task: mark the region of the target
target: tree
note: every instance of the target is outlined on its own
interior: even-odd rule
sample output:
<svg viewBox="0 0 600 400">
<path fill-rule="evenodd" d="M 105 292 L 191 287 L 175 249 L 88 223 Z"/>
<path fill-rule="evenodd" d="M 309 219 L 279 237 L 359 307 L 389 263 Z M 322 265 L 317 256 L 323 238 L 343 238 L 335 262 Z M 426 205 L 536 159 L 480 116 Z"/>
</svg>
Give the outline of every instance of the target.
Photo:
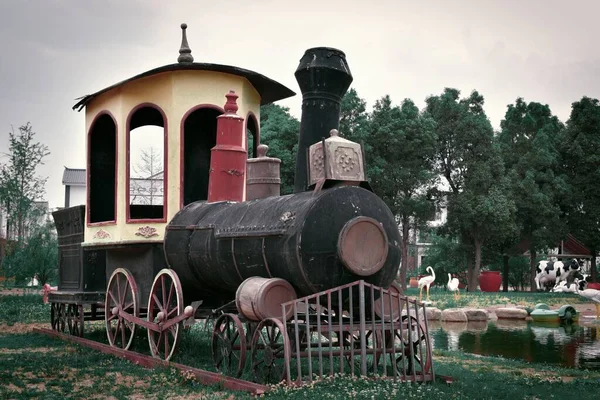
<svg viewBox="0 0 600 400">
<path fill-rule="evenodd" d="M 517 234 L 515 217 L 516 207 L 510 192 L 510 184 L 508 180 L 503 174 L 504 170 L 500 158 L 494 150 L 487 150 L 490 160 L 486 162 L 479 160 L 470 165 L 470 171 L 465 177 L 464 189 L 460 194 L 450 196 L 448 208 L 448 223 L 460 228 L 469 239 L 473 247 L 475 259 L 473 268 L 469 274 L 469 291 L 477 287 L 477 281 L 482 263 L 482 256 L 484 245 L 496 242 L 502 242 L 507 238 Z"/>
<path fill-rule="evenodd" d="M 16 282 L 24 282 L 36 277 L 41 285 L 54 280 L 57 275 L 58 268 L 57 264 L 58 260 L 58 244 L 53 223 L 49 223 L 36 227 L 28 239 L 26 243 L 20 246 L 13 246 L 3 261 L 3 266 L 6 271 L 8 276 L 14 276 Z"/>
<path fill-rule="evenodd" d="M 570 118 L 567 122 L 567 128 L 562 142 L 563 166 L 570 185 L 567 196 L 568 200 L 568 221 L 569 231 L 589 249 L 592 255 L 591 264 L 591 275 L 593 281 L 597 281 L 597 269 L 595 261 L 600 249 L 600 191 L 598 186 L 600 179 L 600 106 L 598 99 L 583 97 L 580 101 L 573 103 Z"/>
<path fill-rule="evenodd" d="M 475 291 L 482 260 L 482 249 L 486 242 L 510 235 L 512 230 L 510 226 L 514 206 L 507 192 L 507 182 L 504 178 L 504 167 L 498 151 L 493 142 L 493 129 L 483 109 L 484 97 L 474 90 L 468 98 L 460 99 L 460 92 L 456 89 L 446 88 L 441 95 L 427 98 L 426 112 L 436 123 L 436 132 L 438 140 L 437 149 L 436 171 L 445 178 L 449 189 L 446 193 L 448 208 L 448 228 L 458 234 L 470 254 L 467 258 L 468 290 Z"/>
<path fill-rule="evenodd" d="M 340 119 L 339 130 L 341 135 L 347 139 L 361 144 L 368 145 L 366 142 L 368 135 L 368 115 L 366 111 L 366 101 L 360 97 L 355 89 L 351 88 L 343 97 L 340 108 Z"/>
<path fill-rule="evenodd" d="M 501 131 L 498 137 L 505 164 L 513 186 L 512 190 L 517 207 L 517 219 L 519 223 L 520 237 L 529 243 L 530 259 L 530 283 L 532 292 L 536 288 L 534 280 L 535 274 L 537 252 L 545 248 L 553 247 L 566 232 L 566 227 L 561 202 L 566 194 L 566 179 L 560 172 L 561 161 L 558 147 L 564 126 L 551 112 L 549 106 L 534 102 L 527 103 L 519 97 L 514 104 L 509 105 L 505 117 L 501 122 Z"/>
<path fill-rule="evenodd" d="M 39 142 L 34 142 L 35 133 L 29 123 L 20 127 L 17 134 L 13 128 L 9 134 L 9 142 L 8 163 L 0 165 L 0 198 L 5 209 L 6 209 L 12 230 L 12 235 L 6 235 L 20 242 L 25 239 L 31 222 L 39 217 L 39 209 L 35 206 L 34 201 L 42 198 L 45 192 L 45 184 L 47 179 L 36 175 L 36 167 L 44 164 L 43 159 L 50 154 L 47 147 Z"/>
<path fill-rule="evenodd" d="M 455 275 L 463 283 L 467 283 L 468 277 L 465 273 L 464 266 L 466 262 L 466 252 L 461 243 L 453 235 L 439 234 L 433 234 L 430 247 L 426 251 L 426 265 L 430 265 L 436 272 L 440 283 L 447 283 L 446 278 L 448 273 Z"/>
<path fill-rule="evenodd" d="M 140 153 L 140 160 L 132 168 L 133 172 L 131 182 L 131 194 L 132 196 L 131 203 L 151 205 L 162 204 L 163 196 L 162 192 L 164 179 L 161 175 L 163 172 L 163 158 L 161 153 L 155 148 L 151 146 L 146 149 L 142 149 Z"/>
<path fill-rule="evenodd" d="M 411 227 L 415 228 L 416 221 L 428 220 L 435 210 L 429 193 L 435 186 L 437 180 L 433 168 L 436 140 L 433 120 L 422 115 L 415 104 L 410 99 L 405 99 L 400 107 L 392 105 L 390 97 L 386 95 L 376 102 L 369 119 L 368 135 L 365 139 L 365 150 L 370 181 L 374 191 L 383 199 L 397 219 L 402 229 L 400 282 L 405 288 L 408 265 L 408 252 Z"/>
<path fill-rule="evenodd" d="M 261 106 L 260 126 L 260 136 L 261 144 L 265 144 L 270 147 L 267 156 L 274 157 L 281 159 L 281 195 L 293 193 L 296 156 L 300 124 L 298 120 L 290 115 L 288 108 L 273 104 Z"/>
</svg>

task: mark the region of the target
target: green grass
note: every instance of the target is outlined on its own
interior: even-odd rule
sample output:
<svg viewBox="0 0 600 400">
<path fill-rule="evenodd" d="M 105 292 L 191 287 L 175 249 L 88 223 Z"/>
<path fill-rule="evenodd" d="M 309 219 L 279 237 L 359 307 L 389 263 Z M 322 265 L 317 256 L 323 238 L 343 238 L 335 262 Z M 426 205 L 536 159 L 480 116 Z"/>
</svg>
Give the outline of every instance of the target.
<svg viewBox="0 0 600 400">
<path fill-rule="evenodd" d="M 12 325 L 18 322 L 22 323 L 43 322 L 50 323 L 50 304 L 43 304 L 42 296 L 38 294 L 26 294 L 24 295 L 16 295 L 0 296 L 0 324 Z"/>
<path fill-rule="evenodd" d="M 37 397 L 46 399 L 61 398 L 102 398 L 113 395 L 116 399 L 129 398 L 171 398 L 179 396 L 187 398 L 251 398 L 248 394 L 223 390 L 216 386 L 205 386 L 173 369 L 163 368 L 148 370 L 124 360 L 41 335 L 30 333 L 14 335 L 0 335 L 0 398 L 24 399 Z M 363 399 L 395 398 L 400 399 L 566 399 L 576 393 L 578 400 L 596 399 L 600 380 L 600 371 L 588 371 L 554 367 L 492 357 L 481 357 L 449 351 L 436 351 L 434 357 L 435 369 L 439 380 L 430 384 L 409 384 L 374 377 L 364 378 L 337 376 L 300 387 L 290 387 L 275 384 L 263 397 L 277 399 L 344 399 L 348 398 Z M 446 384 L 439 375 L 453 376 L 454 383 Z"/>
<path fill-rule="evenodd" d="M 34 333 L 0 334 L 0 398 L 103 398 L 107 396 L 118 398 L 170 398 L 180 396 L 187 398 L 250 398 L 247 394 L 223 390 L 216 386 L 207 387 L 173 369 L 160 369 L 148 370 L 124 360 Z M 600 371 L 585 371 L 517 361 L 494 357 L 483 357 L 461 353 L 435 350 L 434 363 L 436 374 L 452 376 L 455 382 L 448 384 L 439 379 L 433 384 L 414 385 L 376 378 L 354 378 L 347 376 L 338 376 L 298 388 L 276 385 L 263 397 L 274 398 L 376 399 L 383 398 L 414 399 L 555 399 L 570 398 L 575 392 L 578 400 L 597 399 L 600 383 Z M 435 307 L 514 305 L 532 306 L 541 302 L 549 304 L 572 304 L 582 302 L 577 295 L 545 293 L 464 293 L 459 302 L 454 302 L 452 294 L 440 289 L 431 289 L 431 298 Z M 201 321 L 183 335 L 173 361 L 213 371 L 210 343 L 212 326 Z M 0 296 L 0 325 L 21 322 L 49 323 L 49 306 L 43 304 L 40 294 L 17 296 Z M 86 326 L 86 338 L 107 343 L 103 321 Z M 146 329 L 138 328 L 132 351 L 149 354 Z M 249 361 L 243 378 L 251 380 Z M 418 297 L 418 290 L 410 289 L 405 294 Z"/>
<path fill-rule="evenodd" d="M 174 396 L 182 396 L 194 398 L 227 398 L 230 394 L 220 391 L 218 387 L 211 387 L 203 385 L 173 369 L 161 368 L 150 371 L 127 361 L 41 335 L 30 333 L 13 335 L 0 335 L 0 398 L 23 398 L 41 397 L 45 399 L 80 398 L 103 398 L 110 395 L 120 399 L 135 396 L 139 398 L 170 398 Z"/>
<path fill-rule="evenodd" d="M 477 291 L 478 292 L 470 292 L 462 291 L 459 299 L 455 300 L 452 293 L 442 288 L 434 287 L 430 291 L 430 299 L 435 307 L 441 309 L 461 307 L 474 307 L 483 308 L 493 306 L 521 306 L 533 308 L 538 303 L 545 303 L 551 306 L 557 306 L 568 304 L 588 303 L 590 301 L 574 293 L 526 292 L 503 292 L 489 293 Z M 419 289 L 413 288 L 408 288 L 404 293 L 405 295 L 418 298 L 419 296 Z M 423 295 L 423 300 L 426 300 L 426 295 L 424 290 Z"/>
<path fill-rule="evenodd" d="M 264 397 L 294 399 L 318 398 L 329 399 L 344 399 L 348 398 L 365 399 L 499 399 L 515 400 L 522 399 L 568 399 L 576 394 L 577 400 L 597 399 L 600 385 L 600 372 L 593 372 L 553 367 L 491 357 L 481 357 L 454 352 L 436 352 L 434 356 L 434 363 L 438 379 L 433 384 L 412 384 L 374 378 L 369 379 L 338 376 L 298 388 L 279 385 Z M 451 384 L 445 383 L 440 375 L 452 376 L 454 380 Z"/>
</svg>

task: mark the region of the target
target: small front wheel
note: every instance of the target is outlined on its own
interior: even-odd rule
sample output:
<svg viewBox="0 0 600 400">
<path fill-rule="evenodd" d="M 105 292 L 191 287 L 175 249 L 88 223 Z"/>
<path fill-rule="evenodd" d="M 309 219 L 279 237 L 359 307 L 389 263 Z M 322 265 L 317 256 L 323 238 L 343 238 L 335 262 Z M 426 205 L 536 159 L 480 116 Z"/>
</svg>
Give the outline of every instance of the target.
<svg viewBox="0 0 600 400">
<path fill-rule="evenodd" d="M 232 314 L 223 314 L 215 322 L 212 339 L 212 354 L 216 370 L 226 375 L 238 378 L 241 376 L 246 362 L 246 337 L 242 323 L 236 315 Z"/>
<path fill-rule="evenodd" d="M 287 333 L 281 322 L 275 318 L 269 318 L 260 322 L 253 336 L 252 343 L 252 368 L 255 379 L 258 383 L 266 384 L 271 383 L 273 384 L 281 382 L 285 377 L 286 365 L 291 356 L 290 344 Z"/>
</svg>

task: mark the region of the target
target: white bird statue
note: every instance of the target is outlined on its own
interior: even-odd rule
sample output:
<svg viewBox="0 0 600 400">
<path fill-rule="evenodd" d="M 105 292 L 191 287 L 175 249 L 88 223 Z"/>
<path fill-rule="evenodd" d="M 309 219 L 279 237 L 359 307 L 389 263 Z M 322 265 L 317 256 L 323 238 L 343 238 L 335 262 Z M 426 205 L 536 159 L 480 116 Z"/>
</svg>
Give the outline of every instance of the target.
<svg viewBox="0 0 600 400">
<path fill-rule="evenodd" d="M 459 284 L 459 280 L 456 278 L 452 278 L 451 274 L 449 272 L 448 274 L 448 282 L 447 287 L 449 291 L 455 292 L 454 295 L 455 300 L 460 297 Z"/>
<path fill-rule="evenodd" d="M 578 285 L 576 285 L 576 291 L 579 295 L 595 302 L 596 314 L 596 318 L 600 319 L 600 290 L 595 289 L 591 289 L 579 290 Z"/>
<path fill-rule="evenodd" d="M 427 291 L 427 298 L 428 302 L 430 300 L 429 295 L 430 285 L 434 282 L 435 278 L 435 274 L 434 271 L 431 266 L 427 266 L 426 270 L 431 272 L 432 276 L 426 276 L 418 280 L 418 286 L 420 290 L 420 302 L 422 299 L 422 295 L 423 287 L 425 287 L 426 285 Z"/>
</svg>

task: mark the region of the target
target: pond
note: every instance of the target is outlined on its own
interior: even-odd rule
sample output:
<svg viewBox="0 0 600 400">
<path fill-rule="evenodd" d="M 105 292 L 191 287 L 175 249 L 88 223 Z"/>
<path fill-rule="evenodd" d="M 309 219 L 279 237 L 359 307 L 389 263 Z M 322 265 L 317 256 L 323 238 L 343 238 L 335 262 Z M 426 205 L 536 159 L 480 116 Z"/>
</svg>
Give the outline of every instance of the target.
<svg viewBox="0 0 600 400">
<path fill-rule="evenodd" d="M 463 352 L 488 356 L 498 356 L 509 359 L 517 359 L 529 362 L 545 363 L 580 369 L 600 370 L 600 325 L 591 327 L 576 324 L 560 325 L 543 325 L 526 321 L 502 320 L 490 322 L 448 323 L 436 321 L 430 321 L 429 326 L 434 349 L 451 350 L 458 350 Z"/>
</svg>

